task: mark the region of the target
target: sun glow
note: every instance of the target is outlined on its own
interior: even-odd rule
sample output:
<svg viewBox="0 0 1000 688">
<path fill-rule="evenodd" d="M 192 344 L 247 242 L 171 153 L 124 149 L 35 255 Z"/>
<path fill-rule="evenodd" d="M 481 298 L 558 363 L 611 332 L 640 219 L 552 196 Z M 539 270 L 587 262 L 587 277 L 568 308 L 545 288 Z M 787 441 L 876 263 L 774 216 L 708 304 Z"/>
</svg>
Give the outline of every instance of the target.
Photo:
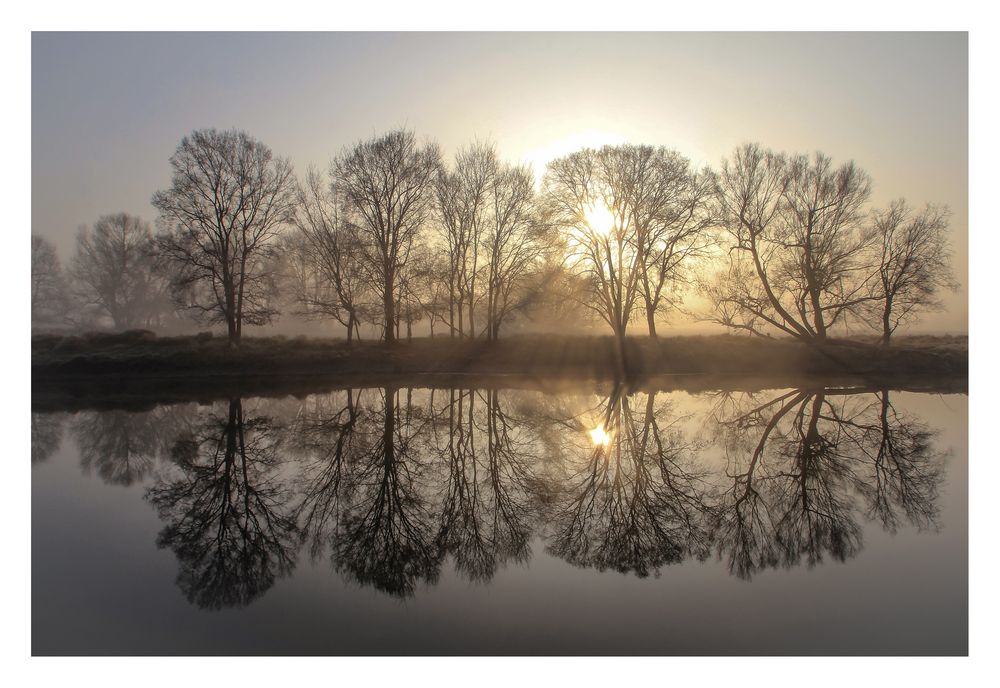
<svg viewBox="0 0 1000 688">
<path fill-rule="evenodd" d="M 610 443 L 610 434 L 606 432 L 602 425 L 598 425 L 596 428 L 590 431 L 590 435 L 593 442 L 596 446 L 608 446 Z"/>
<path fill-rule="evenodd" d="M 585 212 L 585 220 L 591 231 L 595 232 L 601 235 L 606 235 L 610 234 L 615 224 L 615 216 L 603 202 L 597 201 L 592 204 Z"/>
</svg>

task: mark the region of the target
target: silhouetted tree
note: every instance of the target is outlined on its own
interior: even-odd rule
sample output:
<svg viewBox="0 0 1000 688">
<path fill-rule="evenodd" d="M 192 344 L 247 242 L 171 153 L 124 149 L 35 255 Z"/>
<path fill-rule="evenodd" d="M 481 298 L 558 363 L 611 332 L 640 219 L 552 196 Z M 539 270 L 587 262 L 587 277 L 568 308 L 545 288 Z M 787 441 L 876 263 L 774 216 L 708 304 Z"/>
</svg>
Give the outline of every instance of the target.
<svg viewBox="0 0 1000 688">
<path fill-rule="evenodd" d="M 619 340 L 623 339 L 639 297 L 639 285 L 643 269 L 640 252 L 625 222 L 625 209 L 617 204 L 615 191 L 610 181 L 603 178 L 599 151 L 585 149 L 549 163 L 543 182 L 547 219 L 566 233 L 571 254 L 571 264 L 581 270 L 589 285 L 591 301 L 583 303 L 606 322 Z"/>
<path fill-rule="evenodd" d="M 167 524 L 158 536 L 157 546 L 173 550 L 181 567 L 177 583 L 188 599 L 199 607 L 213 609 L 247 605 L 293 569 L 299 536 L 289 505 L 290 495 L 279 477 L 278 439 L 269 417 L 245 417 L 242 400 L 232 399 L 225 415 L 211 414 L 194 433 L 176 442 L 172 455 L 181 475 L 174 481 L 161 480 L 147 491 L 147 497 Z"/>
<path fill-rule="evenodd" d="M 498 339 L 501 326 L 508 315 L 524 301 L 523 292 L 532 273 L 540 266 L 544 251 L 549 247 L 546 226 L 540 220 L 535 197 L 533 176 L 529 167 L 498 163 L 495 167 L 487 189 L 487 198 L 490 210 L 483 234 L 482 243 L 485 262 L 486 310 L 487 314 L 486 333 L 489 340 Z"/>
<path fill-rule="evenodd" d="M 63 324 L 68 320 L 69 292 L 60 262 L 54 246 L 44 238 L 34 234 L 31 238 L 31 318 L 34 325 L 47 326 Z"/>
<path fill-rule="evenodd" d="M 159 250 L 175 265 L 174 288 L 179 304 L 206 322 L 226 324 L 230 342 L 238 345 L 244 324 L 259 325 L 269 322 L 276 313 L 269 300 L 273 293 L 273 277 L 269 269 L 269 259 L 275 237 L 281 228 L 291 220 L 295 204 L 295 191 L 291 165 L 286 159 L 274 157 L 270 148 L 242 131 L 197 130 L 183 138 L 170 161 L 173 172 L 171 188 L 155 193 L 152 200 L 167 228 L 158 238 Z"/>
<path fill-rule="evenodd" d="M 950 267 L 950 253 L 947 241 L 948 213 L 946 208 L 928 206 L 918 212 L 911 210 L 903 200 L 896 200 L 887 209 L 874 213 L 875 245 L 877 275 L 874 281 L 876 299 L 873 310 L 881 329 L 883 344 L 888 344 L 896 329 L 922 311 L 940 308 L 938 294 L 941 289 L 956 287 Z"/>
<path fill-rule="evenodd" d="M 692 260 L 703 253 L 708 244 L 707 230 L 712 222 L 709 203 L 714 190 L 710 173 L 693 173 L 688 160 L 674 151 L 650 146 L 623 145 L 583 150 L 550 163 L 543 182 L 548 218 L 566 233 L 573 256 L 570 262 L 580 269 L 590 282 L 591 300 L 586 304 L 610 325 L 617 338 L 622 339 L 636 310 L 644 306 L 649 334 L 656 336 L 655 315 L 677 300 L 675 293 L 686 280 L 686 271 Z"/>
<path fill-rule="evenodd" d="M 162 306 L 161 294 L 162 286 L 154 269 L 155 260 L 153 239 L 149 224 L 137 217 L 124 213 L 102 216 L 91 229 L 83 226 L 77 235 L 76 250 L 70 271 L 83 304 L 95 307 L 99 314 L 109 317 L 116 329 L 155 325 L 159 318 L 158 308 Z"/>
<path fill-rule="evenodd" d="M 368 293 L 362 247 L 354 226 L 345 221 L 343 213 L 328 180 L 322 177 L 314 170 L 309 170 L 304 185 L 299 185 L 297 209 L 294 219 L 301 240 L 296 244 L 299 254 L 294 277 L 295 297 L 308 317 L 332 317 L 346 328 L 348 343 L 356 336 L 360 339 L 360 329 Z"/>
<path fill-rule="evenodd" d="M 707 230 L 714 222 L 710 206 L 715 191 L 713 175 L 707 170 L 699 173 L 691 169 L 690 161 L 675 151 L 645 145 L 604 146 L 599 153 L 601 175 L 610 186 L 614 204 L 622 208 L 623 224 L 630 228 L 641 267 L 639 286 L 641 290 L 649 335 L 656 336 L 656 316 L 675 306 L 679 300 L 679 293 L 689 280 L 688 274 L 694 260 L 704 255 L 710 240 Z"/>
<path fill-rule="evenodd" d="M 333 163 L 332 172 L 337 193 L 342 195 L 349 218 L 359 237 L 373 285 L 380 293 L 383 308 L 384 336 L 387 343 L 395 341 L 396 308 L 400 278 L 408 263 L 415 239 L 426 221 L 432 206 L 433 184 L 439 165 L 439 152 L 435 145 L 418 145 L 414 133 L 404 130 L 398 130 L 358 144 L 341 154 Z"/>
<path fill-rule="evenodd" d="M 746 144 L 735 151 L 732 160 L 724 160 L 718 178 L 719 212 L 728 264 L 709 293 L 716 306 L 716 320 L 725 326 L 762 334 L 775 330 L 809 342 L 826 337 L 831 327 L 845 322 L 849 315 L 869 300 L 867 267 L 863 259 L 872 236 L 865 226 L 863 208 L 870 195 L 871 181 L 852 161 L 836 168 L 826 155 L 790 157 L 764 149 L 756 144 Z"/>
<path fill-rule="evenodd" d="M 476 284 L 479 273 L 480 244 L 488 210 L 487 190 L 498 164 L 495 148 L 490 144 L 476 143 L 459 150 L 451 170 L 440 167 L 435 180 L 435 200 L 447 250 L 448 263 L 447 276 L 449 299 L 449 322 L 451 335 L 467 336 L 476 337 L 475 316 Z"/>
</svg>

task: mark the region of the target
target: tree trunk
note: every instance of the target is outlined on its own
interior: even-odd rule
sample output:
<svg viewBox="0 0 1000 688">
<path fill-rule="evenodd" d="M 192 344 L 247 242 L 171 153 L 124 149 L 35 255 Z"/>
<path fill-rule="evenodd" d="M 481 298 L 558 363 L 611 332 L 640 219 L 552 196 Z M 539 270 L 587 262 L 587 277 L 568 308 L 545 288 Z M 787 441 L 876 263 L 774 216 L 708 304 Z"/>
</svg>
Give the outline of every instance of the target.
<svg viewBox="0 0 1000 688">
<path fill-rule="evenodd" d="M 391 279 L 387 277 L 386 282 L 383 288 L 383 301 L 385 328 L 385 339 L 386 343 L 393 343 L 395 340 L 395 329 L 396 325 L 395 318 L 395 305 L 393 297 Z"/>
<path fill-rule="evenodd" d="M 455 297 L 454 278 L 452 274 L 449 279 L 449 318 L 448 322 L 449 326 L 449 338 L 455 338 Z"/>
<path fill-rule="evenodd" d="M 625 339 L 626 329 L 618 324 L 614 329 L 614 365 L 617 379 L 627 376 L 627 365 L 625 349 Z"/>
<path fill-rule="evenodd" d="M 890 299 L 887 299 L 882 316 L 882 322 L 883 330 L 881 342 L 882 346 L 889 346 L 892 332 L 891 323 L 891 315 L 892 303 Z"/>
<path fill-rule="evenodd" d="M 394 461 L 394 453 L 395 443 L 394 439 L 395 423 L 395 399 L 396 389 L 391 387 L 386 387 L 383 392 L 385 397 L 384 419 L 383 430 L 383 443 L 385 466 L 388 471 L 392 469 Z"/>
<path fill-rule="evenodd" d="M 647 321 L 649 336 L 653 338 L 657 338 L 657 335 L 655 321 L 655 310 L 654 310 L 647 306 L 646 313 L 647 317 Z"/>
</svg>

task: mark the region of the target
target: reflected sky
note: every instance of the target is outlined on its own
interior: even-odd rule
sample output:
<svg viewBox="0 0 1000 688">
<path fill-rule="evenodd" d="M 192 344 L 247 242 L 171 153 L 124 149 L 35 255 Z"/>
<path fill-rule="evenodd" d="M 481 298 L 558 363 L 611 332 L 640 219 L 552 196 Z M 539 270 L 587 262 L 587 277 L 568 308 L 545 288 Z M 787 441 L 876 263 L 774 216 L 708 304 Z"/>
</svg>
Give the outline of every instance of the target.
<svg viewBox="0 0 1000 688">
<path fill-rule="evenodd" d="M 135 412 L 119 410 L 32 414 L 32 641 L 34 653 L 217 654 L 571 653 L 626 654 L 962 654 L 967 646 L 966 397 L 821 387 L 756 392 L 646 393 L 617 388 L 603 394 L 552 394 L 511 390 L 347 389 L 298 399 L 236 398 L 204 405 L 179 404 Z"/>
</svg>

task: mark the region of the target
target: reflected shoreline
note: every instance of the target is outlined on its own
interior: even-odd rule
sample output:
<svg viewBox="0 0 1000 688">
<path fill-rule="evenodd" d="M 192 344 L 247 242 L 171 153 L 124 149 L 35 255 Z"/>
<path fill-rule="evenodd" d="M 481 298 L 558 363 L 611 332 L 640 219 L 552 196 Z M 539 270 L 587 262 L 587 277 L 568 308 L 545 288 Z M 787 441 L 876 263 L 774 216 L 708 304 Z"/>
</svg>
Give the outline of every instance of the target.
<svg viewBox="0 0 1000 688">
<path fill-rule="evenodd" d="M 40 378 L 32 380 L 32 412 L 49 412 L 91 410 L 147 410 L 162 404 L 193 402 L 204 404 L 236 397 L 301 397 L 344 390 L 387 386 L 416 389 L 482 389 L 535 391 L 548 394 L 609 393 L 617 386 L 624 386 L 628 393 L 681 391 L 699 393 L 723 390 L 753 392 L 773 389 L 843 387 L 861 392 L 886 388 L 898 391 L 946 394 L 968 394 L 968 375 L 941 375 L 889 374 L 880 376 L 778 374 L 756 375 L 723 375 L 699 373 L 665 374 L 617 379 L 611 375 L 604 377 L 544 378 L 531 375 L 499 375 L 436 373 L 406 375 L 370 372 L 365 374 L 337 375 L 281 374 L 191 376 L 64 376 L 56 379 Z"/>
</svg>

